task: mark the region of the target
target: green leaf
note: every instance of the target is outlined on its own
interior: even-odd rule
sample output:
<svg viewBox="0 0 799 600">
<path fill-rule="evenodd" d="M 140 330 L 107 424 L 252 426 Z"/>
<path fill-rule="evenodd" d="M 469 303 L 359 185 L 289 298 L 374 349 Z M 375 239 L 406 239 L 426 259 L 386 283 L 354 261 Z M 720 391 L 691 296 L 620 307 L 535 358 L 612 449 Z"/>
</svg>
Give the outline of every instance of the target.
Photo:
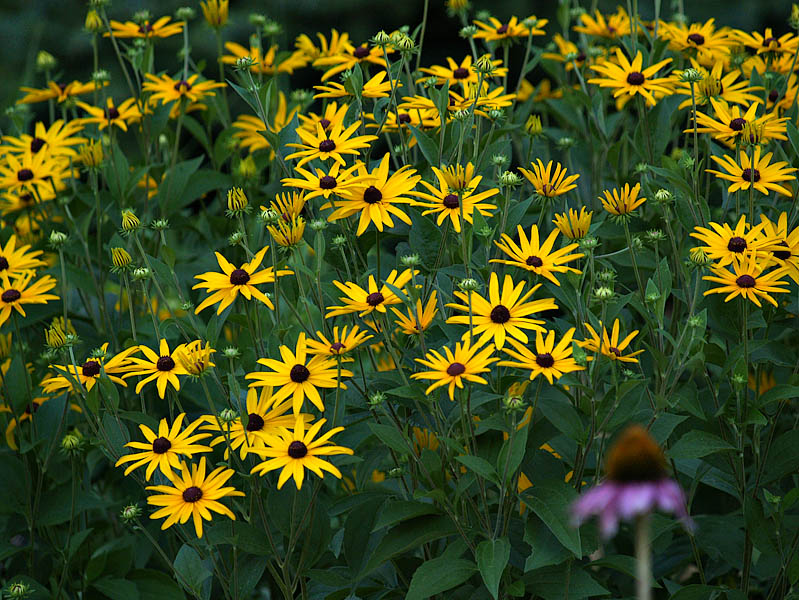
<svg viewBox="0 0 799 600">
<path fill-rule="evenodd" d="M 581 541 L 579 531 L 571 525 L 568 510 L 575 497 L 576 493 L 572 487 L 562 482 L 536 484 L 521 495 L 522 502 L 526 505 L 539 517 L 555 536 L 562 545 L 578 558 L 582 557 Z"/>
<path fill-rule="evenodd" d="M 438 165 L 438 143 L 434 141 L 431 137 L 416 127 L 409 125 L 410 130 L 417 141 L 418 146 L 422 152 L 423 155 L 430 165 Z"/>
<path fill-rule="evenodd" d="M 718 452 L 735 450 L 733 446 L 714 434 L 703 431 L 695 430 L 687 433 L 668 451 L 669 456 L 674 459 L 688 459 L 701 458 Z"/>
<path fill-rule="evenodd" d="M 380 513 L 372 529 L 373 532 L 386 527 L 391 526 L 406 520 L 429 514 L 436 514 L 439 512 L 433 504 L 423 502 L 403 500 L 389 500 L 384 504 Z"/>
<path fill-rule="evenodd" d="M 202 156 L 196 158 L 178 163 L 171 169 L 167 172 L 163 181 L 159 186 L 157 196 L 162 216 L 166 218 L 178 208 L 179 201 L 188 183 L 190 178 L 198 169 L 203 160 Z"/>
<path fill-rule="evenodd" d="M 408 592 L 404 600 L 422 600 L 451 589 L 465 582 L 475 571 L 474 563 L 468 560 L 439 557 L 425 562 L 416 570 L 411 580 Z"/>
<path fill-rule="evenodd" d="M 385 444 L 396 452 L 403 454 L 409 454 L 411 450 L 409 444 L 400 432 L 395 427 L 370 422 L 368 425 L 374 435 L 381 440 Z"/>
<path fill-rule="evenodd" d="M 186 544 L 184 544 L 179 551 L 174 561 L 173 565 L 181 583 L 193 596 L 200 597 L 207 597 L 203 592 L 203 585 L 206 580 L 212 576 L 211 571 L 204 565 L 202 560 L 196 551 L 191 547 Z M 210 595 L 210 586 L 208 591 Z"/>
<path fill-rule="evenodd" d="M 164 573 L 150 569 L 139 569 L 131 572 L 128 576 L 128 580 L 134 583 L 138 591 L 140 600 L 185 600 L 185 595 L 175 581 L 169 576 Z"/>
<path fill-rule="evenodd" d="M 475 554 L 479 571 L 485 584 L 493 598 L 497 599 L 499 587 L 502 575 L 510 557 L 510 544 L 506 538 L 502 538 L 494 540 L 486 540 L 482 542 L 477 546 Z"/>
<path fill-rule="evenodd" d="M 105 577 L 92 583 L 91 585 L 111 600 L 139 600 L 140 597 L 138 589 L 133 582 L 117 578 Z"/>
<path fill-rule="evenodd" d="M 413 215 L 413 226 L 410 230 L 408 242 L 415 252 L 418 253 L 422 261 L 427 268 L 432 269 L 436 262 L 443 232 L 436 225 L 434 221 L 417 213 Z"/>
<path fill-rule="evenodd" d="M 671 596 L 670 600 L 712 600 L 719 597 L 721 589 L 717 587 L 698 584 L 692 584 L 684 587 Z"/>
<path fill-rule="evenodd" d="M 463 464 L 471 471 L 490 481 L 497 483 L 499 482 L 499 477 L 493 466 L 487 461 L 481 457 L 469 455 L 459 455 L 455 457 L 457 461 Z"/>
<path fill-rule="evenodd" d="M 500 453 L 498 465 L 498 472 L 503 474 L 503 478 L 512 477 L 524 459 L 529 431 L 530 427 L 524 427 L 519 429 L 504 443 Z"/>
</svg>

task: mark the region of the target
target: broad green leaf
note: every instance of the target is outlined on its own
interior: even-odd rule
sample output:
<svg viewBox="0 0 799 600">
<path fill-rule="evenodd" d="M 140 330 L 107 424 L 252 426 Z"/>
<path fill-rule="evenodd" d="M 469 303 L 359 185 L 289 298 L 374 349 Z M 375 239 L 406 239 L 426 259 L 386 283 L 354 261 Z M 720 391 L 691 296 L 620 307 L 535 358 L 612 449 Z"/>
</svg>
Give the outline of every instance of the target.
<svg viewBox="0 0 799 600">
<path fill-rule="evenodd" d="M 192 547 L 184 544 L 178 552 L 173 564 L 175 571 L 179 576 L 179 580 L 193 596 L 200 597 L 204 597 L 203 589 L 205 581 L 212 576 L 212 572 L 207 568 L 198 554 Z"/>
<path fill-rule="evenodd" d="M 536 484 L 521 495 L 522 502 L 526 505 L 539 517 L 555 536 L 575 557 L 580 558 L 582 554 L 580 535 L 578 530 L 572 526 L 568 512 L 570 506 L 576 497 L 576 493 L 572 487 L 562 482 Z"/>
<path fill-rule="evenodd" d="M 669 456 L 674 459 L 701 458 L 719 452 L 735 450 L 734 446 L 728 443 L 716 435 L 708 432 L 697 430 L 686 433 L 668 452 Z"/>
<path fill-rule="evenodd" d="M 370 422 L 368 425 L 374 435 L 390 448 L 396 452 L 403 454 L 409 454 L 411 451 L 409 444 L 402 434 L 394 427 Z"/>
<path fill-rule="evenodd" d="M 494 540 L 485 540 L 478 545 L 475 552 L 478 568 L 485 584 L 493 598 L 497 599 L 499 587 L 502 575 L 510 557 L 511 546 L 506 537 Z"/>
<path fill-rule="evenodd" d="M 465 465 L 468 469 L 484 478 L 496 483 L 499 483 L 499 477 L 493 466 L 487 461 L 481 457 L 469 455 L 459 455 L 455 457 L 457 461 Z"/>
<path fill-rule="evenodd" d="M 422 600 L 451 589 L 465 582 L 475 571 L 474 563 L 468 560 L 439 557 L 425 562 L 414 572 L 405 600 Z"/>
</svg>

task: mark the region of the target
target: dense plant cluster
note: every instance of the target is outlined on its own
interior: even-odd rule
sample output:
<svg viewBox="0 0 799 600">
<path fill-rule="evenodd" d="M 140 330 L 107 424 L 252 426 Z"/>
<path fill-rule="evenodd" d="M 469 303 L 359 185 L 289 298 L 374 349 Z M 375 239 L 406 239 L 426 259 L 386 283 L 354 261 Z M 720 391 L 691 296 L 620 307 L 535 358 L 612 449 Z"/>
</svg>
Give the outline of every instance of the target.
<svg viewBox="0 0 799 600">
<path fill-rule="evenodd" d="M 368 40 L 352 40 L 347 32 L 283 32 L 279 23 L 255 13 L 249 40 L 227 39 L 228 0 L 205 0 L 172 16 L 130 15 L 131 21 L 110 20 L 106 0 L 92 0 L 83 26 L 95 57 L 82 82 L 63 79 L 55 58 L 42 50 L 37 57 L 39 77 L 7 111 L 0 148 L 0 404 L 7 447 L 0 450 L 0 575 L 4 597 L 65 599 L 424 598 L 774 598 L 799 597 L 799 435 L 794 398 L 799 390 L 799 233 L 797 204 L 799 7 L 780 32 L 734 30 L 713 21 L 693 24 L 681 11 L 644 20 L 635 2 L 608 15 L 561 1 L 556 20 L 474 11 L 467 0 L 447 0 L 450 23 L 429 23 L 427 0 L 419 5 L 420 24 L 390 23 Z M 424 41 L 435 26 L 459 28 L 462 43 L 442 65 L 425 60 Z M 197 56 L 190 47 L 198 35 L 216 39 L 216 56 Z M 297 72 L 315 73 L 313 90 L 291 87 Z M 178 58 L 160 51 L 163 37 L 183 41 Z M 109 81 L 113 60 L 122 76 Z"/>
</svg>

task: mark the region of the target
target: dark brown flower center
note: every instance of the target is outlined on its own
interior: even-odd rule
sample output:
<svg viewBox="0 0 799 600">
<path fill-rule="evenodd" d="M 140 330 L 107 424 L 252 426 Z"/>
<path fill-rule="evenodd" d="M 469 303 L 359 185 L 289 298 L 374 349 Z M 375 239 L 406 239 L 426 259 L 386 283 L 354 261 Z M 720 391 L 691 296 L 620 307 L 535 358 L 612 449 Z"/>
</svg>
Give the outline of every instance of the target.
<svg viewBox="0 0 799 600">
<path fill-rule="evenodd" d="M 617 357 L 620 357 L 622 354 L 621 350 L 617 347 L 611 346 L 610 348 L 609 346 L 609 351 Z"/>
<path fill-rule="evenodd" d="M 525 261 L 528 266 L 531 266 L 537 268 L 543 266 L 543 261 L 540 257 L 536 256 L 530 256 Z"/>
<path fill-rule="evenodd" d="M 30 180 L 34 178 L 34 174 L 32 170 L 27 168 L 22 168 L 17 173 L 17 179 L 22 182 Z"/>
<path fill-rule="evenodd" d="M 542 368 L 551 368 L 555 363 L 554 359 L 550 353 L 543 353 L 539 354 L 536 354 L 536 364 Z"/>
<path fill-rule="evenodd" d="M 773 256 L 781 260 L 787 260 L 792 257 L 792 253 L 786 242 L 783 241 L 779 244 L 787 249 L 783 250 L 776 250 L 772 251 Z"/>
<path fill-rule="evenodd" d="M 180 93 L 189 92 L 192 88 L 191 84 L 184 80 L 177 81 L 174 86 L 174 89 Z"/>
<path fill-rule="evenodd" d="M 32 195 L 26 193 L 19 197 L 20 202 L 24 205 L 27 206 L 33 204 L 33 199 L 34 199 Z"/>
<path fill-rule="evenodd" d="M 166 372 L 170 371 L 175 368 L 175 361 L 169 356 L 160 356 L 157 362 L 156 366 L 159 371 Z"/>
<path fill-rule="evenodd" d="M 378 292 L 373 292 L 368 295 L 366 299 L 366 303 L 370 306 L 376 306 L 382 303 L 385 299 L 382 293 Z"/>
<path fill-rule="evenodd" d="M 666 475 L 665 462 L 661 449 L 644 428 L 640 426 L 632 426 L 623 433 L 609 451 L 606 467 L 606 472 L 609 479 L 618 482 L 658 481 Z"/>
<path fill-rule="evenodd" d="M 705 37 L 698 33 L 692 33 L 687 36 L 688 41 L 689 41 L 696 45 L 703 45 L 705 42 Z"/>
<path fill-rule="evenodd" d="M 138 27 L 138 32 L 142 34 L 147 35 L 152 32 L 153 28 L 152 27 L 149 23 L 146 23 Z"/>
<path fill-rule="evenodd" d="M 769 92 L 768 98 L 770 102 L 776 102 L 779 97 L 779 92 L 775 89 Z"/>
<path fill-rule="evenodd" d="M 246 430 L 250 432 L 263 430 L 264 423 L 264 419 L 260 415 L 253 413 L 249 413 L 248 418 L 248 422 L 246 428 Z"/>
<path fill-rule="evenodd" d="M 581 63 L 585 61 L 587 57 L 585 53 L 584 52 L 580 52 L 577 56 L 575 60 L 577 61 L 575 62 Z"/>
<path fill-rule="evenodd" d="M 182 496 L 185 502 L 193 503 L 199 501 L 203 496 L 203 492 L 199 487 L 195 486 L 191 486 L 183 491 Z"/>
<path fill-rule="evenodd" d="M 32 404 L 28 404 L 25 409 L 24 411 L 27 415 L 28 414 L 36 413 L 41 405 L 34 403 Z"/>
<path fill-rule="evenodd" d="M 356 48 L 353 52 L 353 56 L 358 59 L 362 59 L 367 57 L 370 53 L 369 49 L 367 45 L 363 45 Z"/>
<path fill-rule="evenodd" d="M 398 114 L 397 119 L 398 123 L 403 124 L 409 123 L 411 122 L 411 118 L 409 114 L 405 113 L 402 113 Z"/>
<path fill-rule="evenodd" d="M 732 130 L 737 131 L 741 131 L 746 124 L 746 120 L 740 117 L 730 120 L 729 126 Z"/>
<path fill-rule="evenodd" d="M 331 152 L 336 149 L 336 145 L 334 141 L 329 139 L 326 139 L 321 141 L 318 148 L 320 152 Z"/>
<path fill-rule="evenodd" d="M 745 274 L 740 276 L 736 279 L 736 283 L 739 288 L 752 288 L 756 286 L 756 282 L 755 278 L 747 274 Z"/>
<path fill-rule="evenodd" d="M 36 153 L 44 146 L 46 142 L 42 138 L 34 137 L 31 141 L 30 145 L 30 149 L 32 153 Z"/>
<path fill-rule="evenodd" d="M 363 198 L 366 203 L 370 204 L 374 204 L 382 200 L 382 194 L 380 190 L 371 184 L 364 192 Z"/>
<path fill-rule="evenodd" d="M 319 124 L 323 127 L 322 128 L 326 130 L 330 125 L 331 121 L 323 117 L 319 120 Z"/>
<path fill-rule="evenodd" d="M 302 364 L 295 364 L 290 371 L 290 379 L 295 383 L 302 383 L 308 380 L 310 376 L 310 372 L 306 366 Z"/>
<path fill-rule="evenodd" d="M 9 289 L 4 291 L 0 297 L 4 303 L 11 303 L 15 302 L 21 298 L 21 294 L 18 290 L 14 289 Z"/>
<path fill-rule="evenodd" d="M 499 34 L 503 35 L 503 34 L 507 33 L 508 29 L 508 25 L 504 24 L 497 28 L 496 31 Z"/>
<path fill-rule="evenodd" d="M 751 182 L 756 182 L 760 180 L 760 172 L 756 169 L 753 170 L 749 168 L 745 168 L 742 172 L 741 176 L 744 181 Z"/>
<path fill-rule="evenodd" d="M 739 236 L 733 236 L 729 241 L 727 247 L 728 251 L 739 253 L 744 252 L 747 248 L 747 243 L 745 239 Z"/>
<path fill-rule="evenodd" d="M 107 120 L 114 120 L 120 117 L 120 114 L 117 108 L 113 107 L 110 107 L 105 110 L 105 115 Z"/>
<path fill-rule="evenodd" d="M 780 45 L 779 41 L 777 38 L 773 37 L 767 37 L 769 38 L 764 38 L 763 43 L 762 42 L 763 47 L 767 47 L 774 46 L 779 47 Z"/>
<path fill-rule="evenodd" d="M 453 70 L 453 77 L 456 79 L 464 79 L 468 78 L 469 74 L 469 73 L 468 69 L 461 67 L 459 67 Z"/>
<path fill-rule="evenodd" d="M 0 256 L 0 271 L 5 270 L 9 268 L 9 264 L 6 258 L 2 256 Z"/>
<path fill-rule="evenodd" d="M 250 276 L 248 272 L 242 269 L 236 269 L 231 272 L 229 280 L 231 284 L 236 285 L 244 285 L 250 280 Z"/>
<path fill-rule="evenodd" d="M 94 377 L 100 374 L 100 365 L 98 361 L 93 360 L 89 360 L 84 363 L 81 368 L 83 376 L 88 377 Z"/>
<path fill-rule="evenodd" d="M 455 377 L 463 374 L 466 370 L 465 365 L 459 362 L 454 362 L 449 365 L 446 372 L 449 376 Z"/>
<path fill-rule="evenodd" d="M 509 309 L 503 305 L 494 306 L 490 313 L 490 318 L 492 322 L 499 324 L 504 324 L 510 320 L 511 316 Z"/>
<path fill-rule="evenodd" d="M 172 446 L 171 442 L 167 439 L 163 437 L 159 437 L 152 441 L 153 453 L 159 454 L 163 454 L 167 452 Z"/>
<path fill-rule="evenodd" d="M 445 208 L 450 209 L 454 209 L 459 208 L 460 205 L 459 200 L 457 195 L 453 194 L 449 194 L 443 198 L 443 204 Z"/>
<path fill-rule="evenodd" d="M 327 189 L 333 189 L 337 186 L 337 182 L 335 178 L 329 175 L 324 175 L 326 176 L 321 177 L 319 181 L 321 189 L 329 190 Z"/>
<path fill-rule="evenodd" d="M 632 72 L 627 76 L 626 80 L 628 84 L 638 86 L 642 85 L 645 81 L 645 76 L 640 72 Z"/>
<path fill-rule="evenodd" d="M 343 350 L 345 349 L 345 345 L 339 342 L 335 342 L 330 346 L 330 350 L 335 353 L 339 353 Z"/>
<path fill-rule="evenodd" d="M 290 443 L 288 449 L 288 453 L 290 457 L 296 459 L 300 459 L 306 456 L 308 452 L 307 446 L 301 441 L 295 440 Z"/>
</svg>

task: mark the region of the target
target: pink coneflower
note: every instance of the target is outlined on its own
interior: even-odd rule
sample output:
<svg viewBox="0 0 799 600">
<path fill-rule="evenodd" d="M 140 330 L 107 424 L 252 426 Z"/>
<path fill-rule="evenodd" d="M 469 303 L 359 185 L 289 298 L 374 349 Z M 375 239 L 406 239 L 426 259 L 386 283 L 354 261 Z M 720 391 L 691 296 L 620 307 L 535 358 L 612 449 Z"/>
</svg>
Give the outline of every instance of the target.
<svg viewBox="0 0 799 600">
<path fill-rule="evenodd" d="M 608 453 L 605 481 L 582 495 L 572 507 L 575 524 L 579 525 L 593 515 L 599 515 L 601 535 L 607 539 L 617 533 L 619 521 L 647 515 L 657 509 L 677 515 L 688 528 L 692 523 L 686 509 L 685 495 L 677 482 L 667 476 L 664 457 L 661 449 L 648 432 L 639 425 L 632 425 L 623 432 Z"/>
</svg>

